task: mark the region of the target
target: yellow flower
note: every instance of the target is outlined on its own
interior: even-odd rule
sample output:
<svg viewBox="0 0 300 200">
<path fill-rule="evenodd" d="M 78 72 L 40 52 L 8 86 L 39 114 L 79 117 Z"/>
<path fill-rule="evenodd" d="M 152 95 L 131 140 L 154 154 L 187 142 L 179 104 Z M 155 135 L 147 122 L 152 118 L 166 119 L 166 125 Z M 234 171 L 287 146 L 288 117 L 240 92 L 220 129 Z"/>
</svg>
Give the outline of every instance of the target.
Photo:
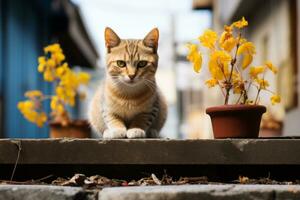
<svg viewBox="0 0 300 200">
<path fill-rule="evenodd" d="M 36 123 L 38 127 L 42 127 L 47 120 L 47 116 L 45 112 L 40 112 L 42 113 L 38 113 L 37 118 L 36 116 L 35 123 Z"/>
<path fill-rule="evenodd" d="M 29 121 L 36 124 L 40 127 L 44 126 L 43 125 L 47 120 L 47 118 L 46 113 L 42 112 L 40 112 L 40 113 L 35 110 L 35 104 L 34 102 L 30 100 L 25 100 L 27 101 L 19 102 L 17 107 L 25 118 Z"/>
<path fill-rule="evenodd" d="M 39 64 L 38 67 L 38 72 L 43 72 L 45 68 L 45 64 Z"/>
<path fill-rule="evenodd" d="M 241 45 L 238 49 L 237 54 L 238 55 L 243 54 L 244 58 L 243 59 L 242 68 L 244 69 L 248 67 L 251 63 L 253 59 L 253 55 L 256 53 L 255 48 L 255 46 L 250 42 L 246 42 L 242 44 Z"/>
<path fill-rule="evenodd" d="M 61 53 L 62 51 L 62 50 L 59 44 L 57 43 L 50 45 L 44 48 L 44 52 L 46 53 L 50 53 L 48 52 L 53 53 Z"/>
<path fill-rule="evenodd" d="M 250 54 L 252 55 L 256 53 L 255 48 L 255 47 L 252 42 L 246 42 L 242 43 L 240 47 L 238 49 L 237 53 L 238 55 L 248 53 L 246 54 Z"/>
<path fill-rule="evenodd" d="M 28 101 L 19 102 L 18 105 L 18 109 L 22 110 L 20 111 L 30 110 L 35 108 L 34 103 L 33 101 L 27 100 Z"/>
<path fill-rule="evenodd" d="M 64 95 L 65 96 L 64 88 L 60 86 L 59 85 L 56 89 L 56 93 L 58 98 L 61 99 L 65 99 Z"/>
<path fill-rule="evenodd" d="M 51 99 L 51 101 L 50 106 L 53 111 L 58 113 L 61 114 L 65 112 L 65 110 L 64 106 L 60 100 L 57 96 L 53 96 Z"/>
<path fill-rule="evenodd" d="M 249 54 L 245 54 L 243 59 L 242 66 L 243 69 L 247 68 L 252 62 L 253 58 L 253 56 Z"/>
<path fill-rule="evenodd" d="M 56 64 L 54 60 L 50 59 L 49 58 L 46 62 L 46 66 L 49 68 L 55 68 Z"/>
<path fill-rule="evenodd" d="M 233 93 L 236 94 L 241 94 L 242 92 L 242 90 L 243 92 L 245 88 L 244 83 L 239 73 L 238 73 L 234 71 L 233 72 L 232 77 L 233 89 Z"/>
<path fill-rule="evenodd" d="M 200 42 L 202 45 L 211 49 L 213 49 L 215 45 L 217 38 L 217 33 L 211 30 L 212 29 L 208 29 L 198 38 L 200 41 Z"/>
<path fill-rule="evenodd" d="M 267 60 L 265 64 L 275 75 L 278 71 L 278 68 L 271 63 L 273 62 L 268 61 Z"/>
<path fill-rule="evenodd" d="M 247 42 L 247 39 L 242 37 L 239 39 L 239 44 L 241 45 Z"/>
<path fill-rule="evenodd" d="M 228 66 L 231 61 L 231 57 L 227 52 L 223 51 L 215 51 L 211 54 L 209 64 L 209 69 L 212 76 L 214 78 L 218 80 L 222 80 L 224 78 L 229 74 L 229 70 Z"/>
<path fill-rule="evenodd" d="M 62 52 L 58 52 L 56 53 L 52 53 L 51 58 L 53 60 L 57 63 L 55 64 L 60 64 L 64 59 L 65 61 L 65 57 L 63 53 Z"/>
<path fill-rule="evenodd" d="M 263 66 L 258 66 L 256 67 L 250 67 L 250 69 L 249 73 L 251 78 L 256 79 L 258 75 L 264 72 L 265 71 L 265 67 Z"/>
<path fill-rule="evenodd" d="M 45 81 L 51 82 L 54 81 L 55 77 L 54 74 L 53 74 L 51 69 L 47 70 L 46 70 L 43 75 Z"/>
<path fill-rule="evenodd" d="M 39 63 L 38 67 L 38 71 L 41 72 L 43 72 L 45 68 L 46 62 L 46 58 L 43 56 L 42 56 L 38 58 L 38 63 Z"/>
<path fill-rule="evenodd" d="M 204 83 L 210 88 L 213 87 L 218 84 L 218 80 L 217 80 L 213 78 L 208 80 Z"/>
<path fill-rule="evenodd" d="M 272 95 L 270 99 L 272 104 L 273 105 L 277 103 L 280 103 L 281 101 L 281 99 L 279 95 L 273 95 L 273 97 Z"/>
<path fill-rule="evenodd" d="M 27 91 L 25 94 L 26 97 L 31 98 L 38 98 L 43 96 L 43 93 L 41 91 L 37 90 L 30 90 L 32 91 Z"/>
<path fill-rule="evenodd" d="M 56 68 L 56 76 L 60 78 L 63 78 L 64 75 L 68 73 L 69 73 L 70 69 L 67 63 L 63 63 L 62 65 Z"/>
<path fill-rule="evenodd" d="M 41 64 L 45 64 L 46 63 L 46 59 L 45 56 L 42 56 L 38 57 L 38 63 Z"/>
<path fill-rule="evenodd" d="M 265 67 L 263 66 L 259 66 L 255 67 L 251 67 L 249 73 L 251 78 L 256 79 L 258 75 L 264 72 L 265 71 Z"/>
<path fill-rule="evenodd" d="M 259 85 L 261 89 L 267 89 L 265 88 L 269 87 L 269 82 L 267 80 L 263 79 L 260 79 L 258 78 L 254 80 L 259 84 Z"/>
<path fill-rule="evenodd" d="M 221 44 L 221 47 L 225 50 L 229 52 L 236 46 L 236 39 L 232 37 L 228 38 L 228 39 L 224 41 L 225 42 Z"/>
<path fill-rule="evenodd" d="M 80 72 L 77 74 L 78 80 L 78 82 L 81 84 L 88 84 L 90 80 L 90 75 L 88 73 Z"/>
<path fill-rule="evenodd" d="M 244 27 L 248 26 L 248 22 L 246 21 L 244 17 L 242 19 L 233 23 L 232 25 L 239 29 L 243 28 Z"/>
<path fill-rule="evenodd" d="M 220 46 L 225 50 L 229 52 L 234 48 L 237 43 L 236 39 L 233 36 L 232 32 L 232 28 L 228 26 L 225 26 L 224 29 L 224 31 L 221 36 L 219 42 Z"/>
<path fill-rule="evenodd" d="M 189 52 L 187 56 L 187 58 L 191 63 L 192 61 L 193 65 L 194 71 L 198 73 L 200 71 L 202 63 L 202 56 L 198 50 L 198 46 L 194 44 L 188 44 L 187 46 L 189 50 Z"/>
<path fill-rule="evenodd" d="M 71 87 L 62 86 L 58 86 L 56 89 L 56 93 L 58 98 L 62 100 L 63 102 L 72 106 L 74 106 L 75 102 L 76 90 Z"/>
</svg>

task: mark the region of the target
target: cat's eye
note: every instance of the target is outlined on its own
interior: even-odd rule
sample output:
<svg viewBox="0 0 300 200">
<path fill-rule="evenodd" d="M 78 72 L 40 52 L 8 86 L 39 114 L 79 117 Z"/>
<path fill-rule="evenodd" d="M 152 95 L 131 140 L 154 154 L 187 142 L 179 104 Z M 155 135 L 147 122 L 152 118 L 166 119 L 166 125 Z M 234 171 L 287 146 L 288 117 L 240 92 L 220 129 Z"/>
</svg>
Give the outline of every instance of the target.
<svg viewBox="0 0 300 200">
<path fill-rule="evenodd" d="M 138 69 L 139 68 L 145 67 L 148 63 L 147 61 L 141 60 L 143 61 L 139 61 L 137 65 Z"/>
<path fill-rule="evenodd" d="M 118 67 L 122 67 L 120 68 L 126 67 L 126 62 L 121 60 L 118 60 L 117 63 Z"/>
</svg>

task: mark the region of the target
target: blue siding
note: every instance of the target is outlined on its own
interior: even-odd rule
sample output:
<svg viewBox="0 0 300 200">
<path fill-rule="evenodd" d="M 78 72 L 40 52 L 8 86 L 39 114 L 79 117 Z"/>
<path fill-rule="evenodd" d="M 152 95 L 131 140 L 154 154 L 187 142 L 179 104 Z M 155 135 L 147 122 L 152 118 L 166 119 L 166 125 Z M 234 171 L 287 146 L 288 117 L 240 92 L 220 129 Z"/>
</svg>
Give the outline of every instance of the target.
<svg viewBox="0 0 300 200">
<path fill-rule="evenodd" d="M 37 58 L 42 52 L 42 46 L 47 43 L 45 33 L 44 17 L 37 10 L 33 8 L 34 4 L 30 1 L 25 1 L 9 0 L 7 2 L 5 30 L 3 30 L 5 35 L 5 42 L 4 46 L 5 50 L 4 69 L 3 75 L 4 73 L 3 87 L 5 108 L 4 113 L 4 137 L 25 138 L 48 137 L 48 128 L 38 128 L 25 120 L 17 109 L 17 102 L 24 99 L 23 93 L 27 90 L 38 89 L 42 89 L 44 92 L 49 93 L 49 87 L 42 81 L 41 76 L 37 71 Z"/>
<path fill-rule="evenodd" d="M 3 88 L 2 90 L 3 84 L 3 23 L 4 21 L 3 2 L 4 1 L 0 0 L 0 138 L 3 137 Z"/>
<path fill-rule="evenodd" d="M 3 2 L 4 1 L 0 0 L 0 99 L 1 97 L 0 101 L 2 101 L 2 97 L 3 95 L 2 91 L 3 75 L 3 23 L 4 19 L 3 8 Z M 1 113 L 0 115 L 0 121 L 1 119 Z M 0 124 L 1 126 L 1 121 Z M 1 137 L 1 132 L 0 135 Z M 1 131 L 1 127 L 0 129 Z"/>
</svg>

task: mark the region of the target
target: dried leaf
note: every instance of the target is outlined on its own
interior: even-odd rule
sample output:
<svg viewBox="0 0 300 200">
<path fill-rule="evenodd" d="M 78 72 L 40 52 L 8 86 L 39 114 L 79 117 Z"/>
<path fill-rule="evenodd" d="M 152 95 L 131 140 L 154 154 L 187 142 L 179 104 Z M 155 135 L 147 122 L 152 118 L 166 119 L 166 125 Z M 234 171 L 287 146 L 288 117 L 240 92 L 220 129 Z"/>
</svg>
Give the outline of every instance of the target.
<svg viewBox="0 0 300 200">
<path fill-rule="evenodd" d="M 239 181 L 242 185 L 243 184 L 249 183 L 249 178 L 245 176 L 239 176 Z"/>
<path fill-rule="evenodd" d="M 70 180 L 66 181 L 61 184 L 63 186 L 82 186 L 84 185 L 84 181 L 85 181 L 87 177 L 85 175 L 81 174 L 75 174 Z"/>
<path fill-rule="evenodd" d="M 205 176 L 201 177 L 181 177 L 176 183 L 180 185 L 183 184 L 208 184 L 208 178 Z"/>
<path fill-rule="evenodd" d="M 157 185 L 161 185 L 162 184 L 160 180 L 157 178 L 155 174 L 151 174 L 151 177 L 153 180 Z"/>
</svg>

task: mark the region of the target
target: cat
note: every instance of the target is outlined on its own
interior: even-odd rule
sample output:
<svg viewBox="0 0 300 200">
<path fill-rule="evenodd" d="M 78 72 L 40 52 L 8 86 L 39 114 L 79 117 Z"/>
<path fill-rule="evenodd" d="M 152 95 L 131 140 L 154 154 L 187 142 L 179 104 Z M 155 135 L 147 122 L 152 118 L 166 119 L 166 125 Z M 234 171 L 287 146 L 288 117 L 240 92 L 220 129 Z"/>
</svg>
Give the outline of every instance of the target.
<svg viewBox="0 0 300 200">
<path fill-rule="evenodd" d="M 154 138 L 159 137 L 159 133 L 165 122 L 167 115 L 167 107 L 165 99 L 156 84 L 155 74 L 157 70 L 158 60 L 157 48 L 158 48 L 159 31 L 156 27 L 148 33 L 145 38 L 141 40 L 135 39 L 121 39 L 112 29 L 107 27 L 105 30 L 105 43 L 107 51 L 106 58 L 106 77 L 95 94 L 90 104 L 89 111 L 89 119 L 91 126 L 97 133 L 102 134 L 103 138 L 111 139 L 118 138 L 142 138 L 149 137 Z"/>
</svg>

